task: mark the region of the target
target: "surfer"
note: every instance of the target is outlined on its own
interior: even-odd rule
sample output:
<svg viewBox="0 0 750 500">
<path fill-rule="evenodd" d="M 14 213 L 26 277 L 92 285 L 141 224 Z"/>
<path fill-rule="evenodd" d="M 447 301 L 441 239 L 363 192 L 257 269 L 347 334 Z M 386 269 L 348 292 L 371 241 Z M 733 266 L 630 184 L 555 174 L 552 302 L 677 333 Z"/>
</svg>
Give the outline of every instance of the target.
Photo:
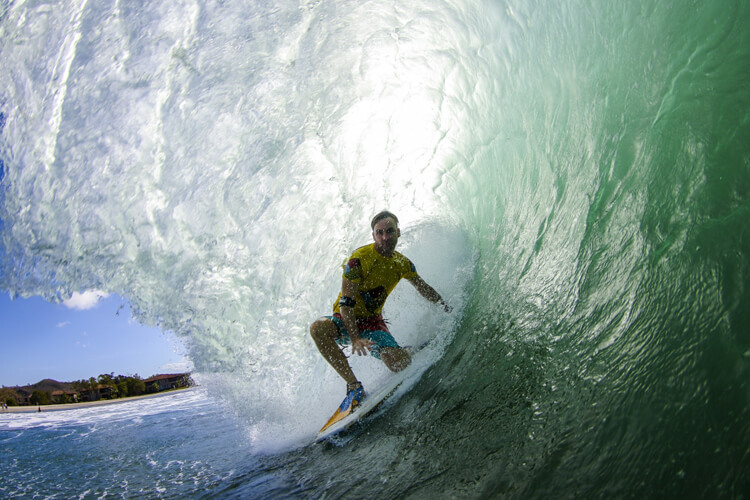
<svg viewBox="0 0 750 500">
<path fill-rule="evenodd" d="M 407 367 L 412 360 L 409 351 L 399 346 L 389 331 L 382 317 L 381 312 L 387 297 L 401 279 L 407 279 L 423 297 L 432 302 L 441 305 L 447 313 L 452 309 L 441 297 L 439 293 L 421 278 L 410 260 L 395 250 L 400 234 L 397 217 L 392 212 L 382 211 L 371 220 L 373 243 L 359 248 L 344 262 L 341 291 L 333 307 L 333 315 L 319 318 L 310 326 L 310 333 L 320 352 L 326 360 L 347 383 L 347 396 L 342 404 L 350 413 L 361 401 L 365 395 L 361 382 L 357 380 L 345 355 L 338 345 L 351 345 L 352 352 L 360 356 L 370 354 L 383 361 L 390 370 L 397 372 Z"/>
</svg>

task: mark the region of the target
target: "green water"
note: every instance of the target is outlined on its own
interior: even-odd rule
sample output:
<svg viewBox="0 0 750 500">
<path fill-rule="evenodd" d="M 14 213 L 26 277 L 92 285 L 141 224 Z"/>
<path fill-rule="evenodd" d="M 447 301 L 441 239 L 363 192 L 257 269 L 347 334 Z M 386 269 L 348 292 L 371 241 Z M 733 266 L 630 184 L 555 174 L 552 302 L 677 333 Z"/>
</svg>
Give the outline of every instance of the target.
<svg viewBox="0 0 750 500">
<path fill-rule="evenodd" d="M 462 220 L 473 229 L 474 246 L 480 251 L 471 300 L 450 351 L 384 423 L 374 423 L 362 447 L 340 450 L 331 461 L 345 462 L 338 492 L 347 491 L 346 477 L 355 476 L 361 464 L 385 473 L 385 492 L 416 497 L 607 498 L 744 498 L 750 491 L 750 291 L 750 146 L 750 38 L 743 26 L 749 19 L 746 3 L 632 2 L 616 9 L 599 2 L 570 2 L 563 5 L 514 5 L 527 11 L 508 37 L 496 41 L 496 64 L 487 71 L 499 70 L 488 110 L 480 109 L 476 129 L 448 196 Z M 374 465 L 370 454 L 384 442 L 398 450 L 385 468 Z M 331 457 L 323 452 L 306 473 Z M 478 60 L 479 69 L 494 61 Z"/>
</svg>

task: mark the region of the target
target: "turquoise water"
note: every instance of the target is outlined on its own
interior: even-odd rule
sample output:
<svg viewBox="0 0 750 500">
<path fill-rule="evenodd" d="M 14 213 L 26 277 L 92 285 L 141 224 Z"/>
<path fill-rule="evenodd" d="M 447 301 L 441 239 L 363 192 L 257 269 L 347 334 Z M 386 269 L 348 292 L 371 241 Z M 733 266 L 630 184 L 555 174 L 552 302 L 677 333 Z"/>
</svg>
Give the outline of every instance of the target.
<svg viewBox="0 0 750 500">
<path fill-rule="evenodd" d="M 239 469 L 271 471 L 283 479 L 276 495 L 374 497 L 745 497 L 750 489 L 750 266 L 750 84 L 749 8 L 745 2 L 633 2 L 617 7 L 604 2 L 424 2 L 179 2 L 165 6 L 74 2 L 5 4 L 0 9 L 1 49 L 0 289 L 57 300 L 93 287 L 127 296 L 141 321 L 171 330 L 183 337 L 206 386 L 238 419 L 242 444 L 249 454 Z M 342 384 L 319 357 L 305 331 L 311 320 L 328 311 L 337 287 L 337 263 L 369 238 L 367 220 L 386 206 L 402 219 L 402 251 L 414 260 L 420 273 L 457 307 L 449 317 L 427 306 L 408 289 L 399 289 L 386 310 L 398 339 L 406 344 L 434 339 L 410 388 L 379 417 L 341 442 L 310 447 L 314 433 L 342 396 Z M 367 358 L 354 367 L 372 386 L 388 374 Z M 236 478 L 221 496 L 253 494 L 253 480 Z"/>
</svg>

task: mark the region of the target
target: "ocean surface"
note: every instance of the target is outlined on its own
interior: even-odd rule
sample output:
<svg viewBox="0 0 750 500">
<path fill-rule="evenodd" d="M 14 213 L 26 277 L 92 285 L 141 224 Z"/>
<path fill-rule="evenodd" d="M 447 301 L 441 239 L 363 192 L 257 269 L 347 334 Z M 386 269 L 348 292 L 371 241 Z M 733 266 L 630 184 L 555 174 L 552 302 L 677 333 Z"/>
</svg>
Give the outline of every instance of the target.
<svg viewBox="0 0 750 500">
<path fill-rule="evenodd" d="M 202 387 L 187 394 L 68 412 L 0 416 L 0 496 L 39 498 L 733 498 L 750 498 L 750 29 L 750 3 L 743 1 L 326 0 L 118 2 L 0 0 L 0 289 L 18 296 L 40 295 L 59 302 L 75 291 L 98 289 L 126 297 L 139 321 L 173 332 L 185 341 Z M 401 344 L 429 344 L 416 358 L 409 382 L 376 416 L 334 441 L 313 445 L 316 432 L 344 395 L 343 384 L 321 358 L 306 331 L 311 321 L 329 311 L 339 285 L 340 261 L 370 239 L 369 218 L 384 207 L 400 215 L 402 251 L 455 308 L 448 315 L 420 299 L 409 285 L 399 286 L 384 311 Z M 376 359 L 353 359 L 354 372 L 372 389 L 389 375 Z"/>
</svg>

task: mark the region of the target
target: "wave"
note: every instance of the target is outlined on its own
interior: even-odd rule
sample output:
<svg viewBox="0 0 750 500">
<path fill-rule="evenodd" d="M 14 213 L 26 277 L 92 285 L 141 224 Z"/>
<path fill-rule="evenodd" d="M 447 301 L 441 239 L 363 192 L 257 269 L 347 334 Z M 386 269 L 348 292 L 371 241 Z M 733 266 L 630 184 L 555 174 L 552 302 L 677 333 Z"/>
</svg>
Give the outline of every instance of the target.
<svg viewBox="0 0 750 500">
<path fill-rule="evenodd" d="M 360 441 L 353 455 L 390 478 L 391 493 L 541 496 L 551 492 L 636 495 L 698 491 L 732 496 L 746 487 L 748 424 L 748 274 L 748 128 L 746 7 L 742 2 L 664 3 L 643 1 L 617 7 L 580 3 L 423 1 L 403 2 L 198 2 L 165 6 L 11 5 L 2 14 L 2 95 L 0 288 L 59 302 L 77 290 L 100 289 L 126 296 L 140 321 L 173 331 L 186 340 L 194 365 L 246 422 L 251 445 L 258 451 L 299 449 L 340 398 L 337 381 L 306 335 L 308 323 L 329 310 L 337 288 L 338 262 L 369 238 L 367 220 L 386 207 L 400 215 L 405 235 L 402 248 L 429 282 L 460 307 L 447 319 L 405 292 L 388 302 L 395 329 L 407 342 L 431 331 L 446 342 L 427 359 L 420 379 Z M 292 451 L 315 456 L 317 470 L 295 464 L 290 473 L 308 477 L 351 470 L 336 448 Z M 383 374 L 365 362 L 360 368 L 375 379 Z M 716 466 L 705 468 L 704 456 L 717 457 Z"/>
</svg>

